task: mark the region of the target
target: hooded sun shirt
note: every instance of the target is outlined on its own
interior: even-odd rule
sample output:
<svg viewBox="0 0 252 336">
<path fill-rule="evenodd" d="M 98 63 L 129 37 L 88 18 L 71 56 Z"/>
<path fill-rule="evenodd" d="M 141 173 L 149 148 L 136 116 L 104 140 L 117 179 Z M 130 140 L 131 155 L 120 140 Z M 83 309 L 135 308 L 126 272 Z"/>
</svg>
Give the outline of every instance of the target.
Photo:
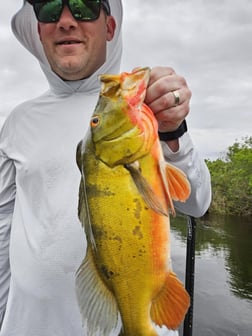
<svg viewBox="0 0 252 336">
<path fill-rule="evenodd" d="M 37 22 L 31 5 L 26 3 L 12 19 L 12 29 L 18 40 L 37 58 L 48 81 L 50 88 L 47 92 L 37 98 L 22 104 L 13 111 L 6 121 L 1 132 L 0 159 L 1 166 L 0 199 L 0 314 L 1 336 L 85 336 L 75 293 L 75 274 L 85 254 L 86 246 L 85 235 L 77 216 L 80 175 L 75 158 L 77 144 L 85 135 L 97 101 L 100 87 L 98 75 L 102 73 L 115 73 L 119 71 L 122 47 L 121 38 L 122 6 L 121 1 L 110 0 L 111 11 L 116 20 L 116 31 L 113 40 L 107 43 L 107 59 L 103 66 L 89 78 L 75 82 L 64 81 L 52 72 L 43 50 L 37 30 Z M 10 261 L 11 277 L 9 275 L 9 263 Z M 11 235 L 9 243 L 10 227 L 11 225 Z"/>
<path fill-rule="evenodd" d="M 107 73 L 117 73 L 119 69 L 122 49 L 121 37 L 122 5 L 120 0 L 110 0 L 111 11 L 116 21 L 116 31 L 113 40 L 107 43 L 107 60 L 91 77 L 77 82 L 62 81 L 51 69 L 45 56 L 37 30 L 37 22 L 31 5 L 26 2 L 12 20 L 12 28 L 15 35 L 22 45 L 37 58 L 49 84 L 49 90 L 41 96 L 23 103 L 14 109 L 7 119 L 1 131 L 0 140 L 0 329 L 0 336 L 81 336 L 88 335 L 82 323 L 75 292 L 75 274 L 86 252 L 86 242 L 84 232 L 77 216 L 78 200 L 78 192 L 80 177 L 75 157 L 77 144 L 84 137 L 89 126 L 89 121 L 97 101 L 100 88 L 98 74 Z M 191 180 L 197 180 L 196 189 L 208 178 L 203 167 L 194 167 L 194 150 L 188 135 L 182 137 L 180 154 L 168 153 L 173 161 L 179 161 L 181 167 L 187 169 Z M 206 208 L 209 203 L 204 197 L 203 192 L 192 191 L 192 199 L 185 205 L 184 212 L 189 212 L 200 198 L 201 204 L 198 208 Z M 169 335 L 174 335 L 172 331 Z"/>
</svg>

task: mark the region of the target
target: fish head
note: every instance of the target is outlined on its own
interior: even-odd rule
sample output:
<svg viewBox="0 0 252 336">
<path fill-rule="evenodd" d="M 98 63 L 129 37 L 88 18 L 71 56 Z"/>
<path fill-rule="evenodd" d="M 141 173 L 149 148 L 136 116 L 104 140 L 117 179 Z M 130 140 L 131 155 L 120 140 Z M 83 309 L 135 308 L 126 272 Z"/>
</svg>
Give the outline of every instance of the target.
<svg viewBox="0 0 252 336">
<path fill-rule="evenodd" d="M 90 122 L 91 131 L 91 135 L 95 150 L 95 155 L 106 164 L 111 167 L 121 164 L 126 164 L 131 163 L 145 155 L 150 151 L 152 145 L 157 138 L 158 134 L 157 130 L 158 128 L 156 120 L 152 112 L 144 103 L 145 96 L 150 76 L 150 68 L 142 68 L 129 73 L 124 72 L 118 75 L 109 75 L 105 74 L 100 76 L 101 86 L 100 96 L 95 110 Z"/>
</svg>

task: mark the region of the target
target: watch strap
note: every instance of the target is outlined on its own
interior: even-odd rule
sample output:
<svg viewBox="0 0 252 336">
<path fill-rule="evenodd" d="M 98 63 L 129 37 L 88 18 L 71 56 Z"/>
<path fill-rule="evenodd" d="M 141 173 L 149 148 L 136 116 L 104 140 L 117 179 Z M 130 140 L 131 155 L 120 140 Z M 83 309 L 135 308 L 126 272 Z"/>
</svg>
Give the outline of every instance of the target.
<svg viewBox="0 0 252 336">
<path fill-rule="evenodd" d="M 183 120 L 183 121 L 179 127 L 174 131 L 168 132 L 158 132 L 159 136 L 159 139 L 162 141 L 171 141 L 177 139 L 182 136 L 186 131 L 187 133 L 187 125 L 186 120 Z"/>
</svg>

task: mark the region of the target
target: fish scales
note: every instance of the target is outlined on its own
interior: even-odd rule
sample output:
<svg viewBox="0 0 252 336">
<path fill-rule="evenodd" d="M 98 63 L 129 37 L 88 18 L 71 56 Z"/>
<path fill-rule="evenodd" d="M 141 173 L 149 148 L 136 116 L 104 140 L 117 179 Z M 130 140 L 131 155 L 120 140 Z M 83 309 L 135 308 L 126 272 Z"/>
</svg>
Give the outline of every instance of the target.
<svg viewBox="0 0 252 336">
<path fill-rule="evenodd" d="M 172 329 L 176 329 L 183 319 L 189 305 L 189 297 L 182 284 L 171 270 L 170 263 L 170 243 L 169 210 L 174 211 L 171 198 L 183 201 L 190 195 L 190 186 L 184 174 L 175 168 L 165 163 L 158 138 L 157 123 L 152 113 L 143 102 L 150 72 L 149 68 L 143 68 L 130 73 L 124 73 L 117 75 L 105 75 L 101 77 L 102 86 L 99 100 L 91 121 L 90 133 L 77 147 L 77 162 L 82 175 L 81 179 L 79 199 L 79 216 L 86 233 L 88 246 L 86 255 L 77 273 L 76 285 L 79 304 L 83 319 L 91 335 L 111 335 L 111 333 L 129 336 L 157 336 L 153 322 L 160 326 L 164 325 Z"/>
</svg>

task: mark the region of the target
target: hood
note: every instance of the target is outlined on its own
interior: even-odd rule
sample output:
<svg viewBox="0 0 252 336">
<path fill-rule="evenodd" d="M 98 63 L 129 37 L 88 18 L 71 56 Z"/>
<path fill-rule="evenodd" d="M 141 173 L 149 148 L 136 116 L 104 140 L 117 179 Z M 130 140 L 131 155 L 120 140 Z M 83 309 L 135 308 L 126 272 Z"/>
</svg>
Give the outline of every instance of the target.
<svg viewBox="0 0 252 336">
<path fill-rule="evenodd" d="M 56 93 L 61 94 L 69 94 L 76 91 L 73 85 L 63 80 L 52 71 L 46 57 L 41 43 L 37 29 L 37 21 L 31 5 L 25 1 L 24 2 L 22 8 L 16 13 L 12 19 L 12 31 L 20 43 L 32 54 L 37 58 L 52 90 Z M 77 91 L 88 93 L 94 93 L 99 92 L 100 86 L 98 75 L 105 73 L 115 73 L 119 72 L 122 52 L 122 38 L 121 34 L 122 16 L 122 5 L 121 0 L 110 0 L 111 12 L 116 21 L 116 31 L 113 40 L 107 43 L 107 58 L 105 63 L 90 77 L 81 81 L 82 82 Z"/>
</svg>

